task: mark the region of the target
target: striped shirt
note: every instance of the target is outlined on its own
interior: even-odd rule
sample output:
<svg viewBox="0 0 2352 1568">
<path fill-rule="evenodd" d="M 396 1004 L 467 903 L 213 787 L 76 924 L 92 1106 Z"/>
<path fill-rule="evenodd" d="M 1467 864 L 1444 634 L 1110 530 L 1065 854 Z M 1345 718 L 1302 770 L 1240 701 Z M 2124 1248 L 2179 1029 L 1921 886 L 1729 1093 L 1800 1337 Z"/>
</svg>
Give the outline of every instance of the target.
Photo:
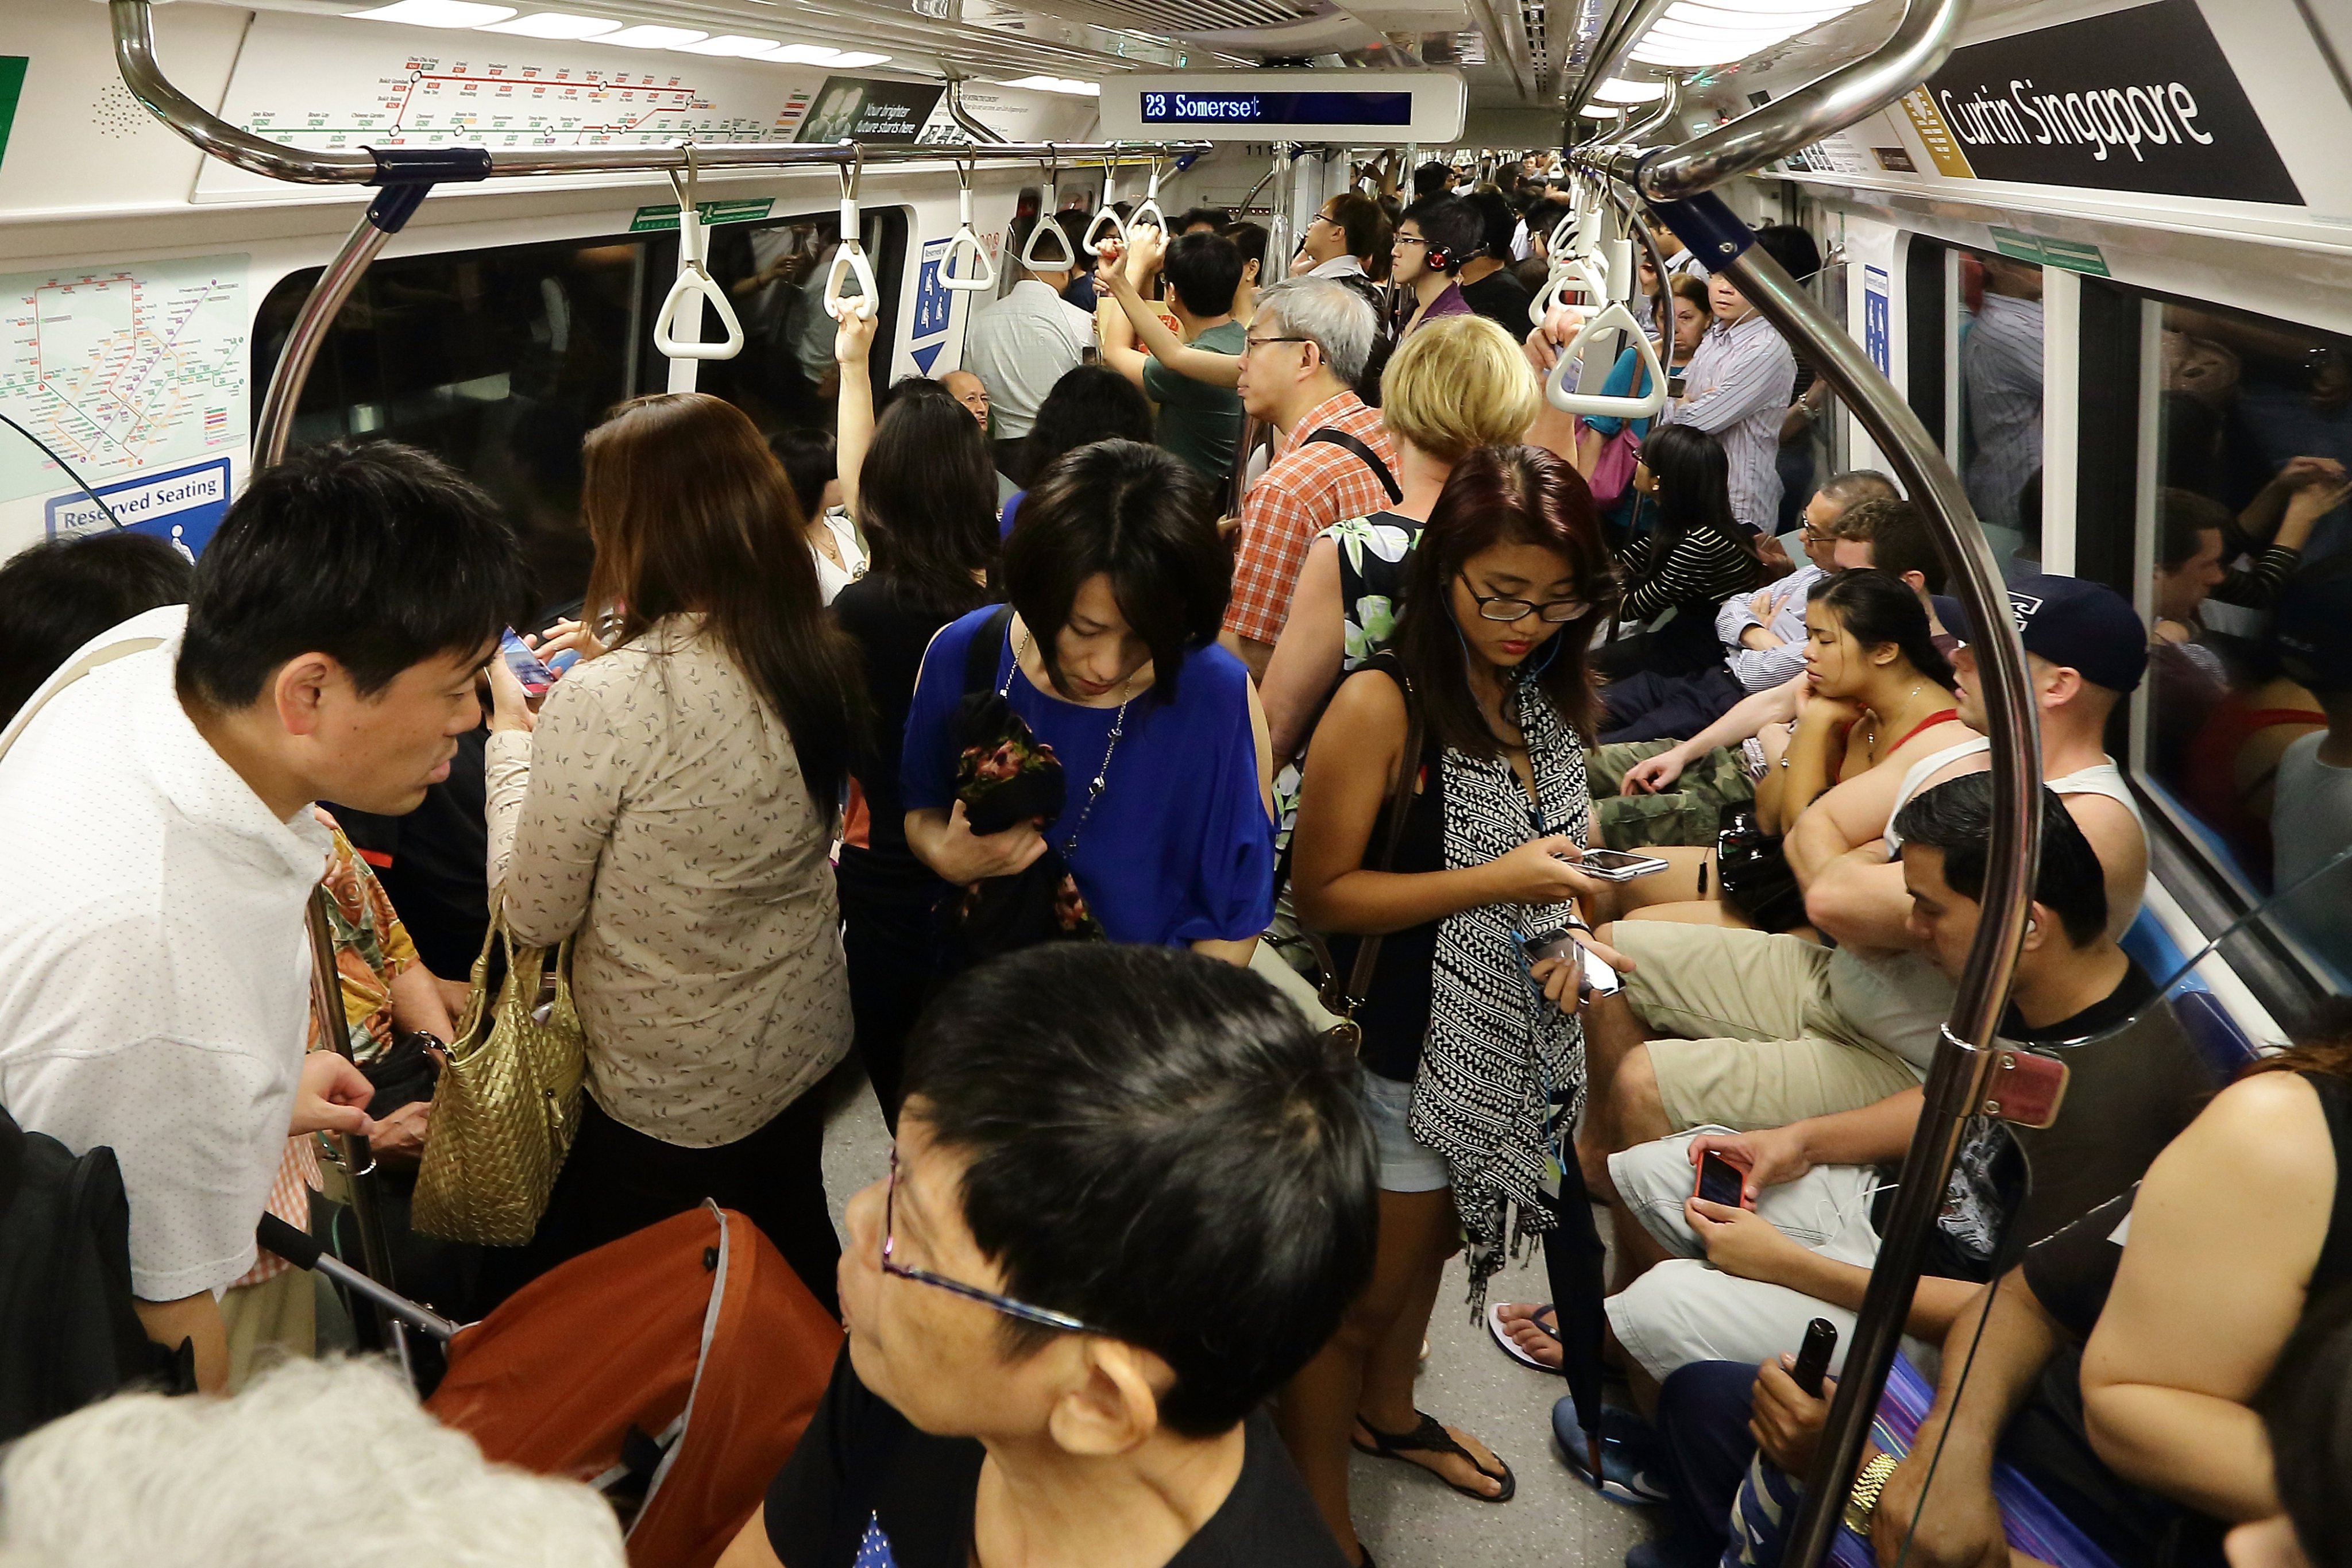
<svg viewBox="0 0 2352 1568">
<path fill-rule="evenodd" d="M 1725 664 L 1750 693 L 1781 685 L 1802 669 L 1806 630 L 1804 615 L 1811 585 L 1823 575 L 1820 567 L 1808 563 L 1769 586 L 1766 616 L 1759 617 L 1752 605 L 1753 593 L 1734 594 L 1725 600 L 1717 616 L 1717 633 L 1726 650 Z M 1750 626 L 1763 626 L 1783 640 L 1779 646 L 1762 649 L 1743 647 L 1739 638 Z"/>
<path fill-rule="evenodd" d="M 1366 406 L 1353 392 L 1344 392 L 1308 411 L 1287 433 L 1268 470 L 1249 490 L 1242 510 L 1243 542 L 1234 569 L 1232 595 L 1223 628 L 1247 641 L 1276 643 L 1286 620 L 1293 591 L 1313 540 L 1323 530 L 1341 521 L 1381 512 L 1391 504 L 1390 490 L 1360 458 L 1341 446 L 1307 440 L 1323 428 L 1347 432 L 1374 451 L 1394 477 L 1399 462 L 1378 410 Z"/>
<path fill-rule="evenodd" d="M 1628 586 L 1619 612 L 1622 620 L 1650 622 L 1670 608 L 1705 606 L 1710 609 L 1730 595 L 1754 592 L 1760 571 L 1758 561 L 1738 542 L 1704 525 L 1689 530 L 1661 563 L 1654 560 L 1657 535 L 1645 535 L 1621 555 L 1621 570 Z"/>
<path fill-rule="evenodd" d="M 1759 535 L 1773 532 L 1782 488 L 1776 466 L 1780 428 L 1792 398 L 1796 372 L 1795 356 L 1769 322 L 1753 313 L 1735 324 L 1710 326 L 1685 372 L 1685 395 L 1670 405 L 1656 423 L 1683 425 L 1715 435 L 1725 448 L 1729 464 L 1729 491 L 1734 517 Z"/>
<path fill-rule="evenodd" d="M 2019 500 L 2026 480 L 2042 465 L 2043 310 L 2042 302 L 1987 293 L 1970 328 L 1961 357 L 1966 404 L 1974 454 L 1968 463 L 1965 482 L 1969 499 L 1982 523 L 2009 528 L 2020 526 Z"/>
</svg>

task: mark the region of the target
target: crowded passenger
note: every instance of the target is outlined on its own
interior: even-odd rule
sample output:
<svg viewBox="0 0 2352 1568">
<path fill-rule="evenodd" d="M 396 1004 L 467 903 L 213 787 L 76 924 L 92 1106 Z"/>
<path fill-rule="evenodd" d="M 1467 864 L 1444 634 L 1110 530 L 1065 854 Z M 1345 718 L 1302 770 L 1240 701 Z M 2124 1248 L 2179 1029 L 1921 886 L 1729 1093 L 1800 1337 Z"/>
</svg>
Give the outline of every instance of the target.
<svg viewBox="0 0 2352 1568">
<path fill-rule="evenodd" d="M 1497 191 L 1481 188 L 1467 198 L 1479 214 L 1483 235 L 1478 251 L 1463 262 L 1454 279 L 1473 311 L 1496 323 L 1517 342 L 1527 331 L 1531 294 L 1509 269 L 1514 258 L 1512 234 L 1519 222 L 1507 199 Z"/>
<path fill-rule="evenodd" d="M 1076 268 L 1077 247 L 1056 229 L 1031 252 L 1026 247 L 1039 220 L 1033 217 L 1026 224 L 1017 221 L 1007 237 L 1006 255 L 1018 262 L 1023 274 L 1004 296 L 974 316 L 965 337 L 962 365 L 984 383 L 995 423 L 995 454 L 999 470 L 1019 484 L 1031 477 L 1024 447 L 1043 401 L 1065 373 L 1080 365 L 1094 342 L 1094 312 L 1066 302 L 1061 296 Z M 1018 259 L 1025 254 L 1036 254 L 1037 263 Z"/>
<path fill-rule="evenodd" d="M 1733 515 L 1752 533 L 1775 532 L 1781 484 L 1777 467 L 1780 426 L 1792 396 L 1797 370 L 1792 352 L 1770 323 L 1763 320 L 1727 274 L 1717 272 L 1707 279 L 1714 321 L 1695 352 L 1684 376 L 1685 389 L 1661 417 L 1661 425 L 1678 426 L 1713 435 L 1724 447 L 1729 465 L 1729 486 Z M 1675 258 L 1669 256 L 1669 270 L 1676 270 Z"/>
<path fill-rule="evenodd" d="M 590 604 L 620 614 L 610 645 L 583 632 L 571 640 L 582 656 L 535 712 L 506 665 L 493 662 L 489 765 L 490 879 L 512 939 L 537 947 L 573 940 L 571 984 L 585 1041 L 588 1082 L 578 1131 L 532 1242 L 492 1262 L 500 1296 L 564 1260 L 712 1198 L 751 1217 L 827 1305 L 838 1245 L 826 1208 L 820 1162 L 824 1110 L 810 1090 L 848 1050 L 853 1032 L 829 850 L 839 823 L 842 786 L 871 722 L 856 648 L 825 615 L 785 477 L 745 416 L 717 397 L 664 394 L 633 400 L 588 437 L 583 508 L 599 552 Z M 940 398 L 961 432 L 965 414 Z"/>
<path fill-rule="evenodd" d="M 437 460 L 398 446 L 328 444 L 257 475 L 225 517 L 198 563 L 186 616 L 159 644 L 60 681 L 0 762 L 0 793 L 12 830 L 0 837 L 0 873 L 12 891 L 0 928 L 10 985 L 0 1026 L 0 1101 L 18 1123 L 78 1151 L 111 1146 L 130 1199 L 131 1286 L 148 1336 L 164 1346 L 191 1345 L 198 1385 L 218 1390 L 226 1381 L 226 1333 L 215 1297 L 254 1265 L 254 1235 L 291 1134 L 370 1131 L 368 1080 L 339 1053 L 301 1051 L 307 1011 L 304 910 L 326 866 L 330 833 L 310 813 L 319 798 L 342 799 L 393 815 L 413 808 L 478 719 L 475 676 L 527 597 L 519 550 L 487 497 Z"/>
<path fill-rule="evenodd" d="M 1654 508 L 1643 505 L 1646 499 L 1636 483 L 1638 458 L 1655 416 L 1583 416 L 1579 420 L 1577 462 L 1600 503 L 1614 545 L 1624 546 L 1654 520 Z M 1670 378 L 1685 371 L 1706 329 L 1710 308 L 1704 282 L 1678 274 L 1672 282 L 1674 333 L 1660 346 L 1660 359 Z M 1647 396 L 1652 387 L 1638 350 L 1629 344 L 1621 353 L 1599 390 L 1601 395 L 1614 397 Z M 1524 336 L 1524 326 L 1513 326 L 1514 337 Z"/>
<path fill-rule="evenodd" d="M 1107 365 L 1082 365 L 1065 374 L 1040 407 L 1028 444 L 1028 454 L 1035 465 L 1034 472 L 1041 474 L 1066 454 L 1098 441 L 1113 439 L 1150 444 L 1154 424 L 1150 402 L 1127 376 Z M 999 538 L 1010 537 L 1027 493 L 1025 486 L 1005 500 L 998 515 Z"/>
<path fill-rule="evenodd" d="M 1232 242 L 1213 233 L 1186 235 L 1163 247 L 1160 232 L 1145 225 L 1130 238 L 1123 268 L 1107 263 L 1103 271 L 1118 307 L 1099 312 L 1103 361 L 1140 390 L 1159 409 L 1156 440 L 1213 482 L 1223 483 L 1233 468 L 1244 419 L 1242 399 L 1226 386 L 1187 375 L 1181 367 L 1159 362 L 1156 343 L 1150 353 L 1136 347 L 1136 321 L 1152 313 L 1136 290 L 1137 281 L 1157 268 L 1170 285 L 1167 304 L 1177 318 L 1182 342 L 1199 353 L 1223 356 L 1237 373 L 1248 331 L 1233 314 L 1243 269 L 1240 251 Z"/>
<path fill-rule="evenodd" d="M 45 540 L 12 556 L 0 569 L 0 731 L 5 729 L 55 671 L 95 636 L 160 606 L 184 605 L 188 601 L 194 569 L 186 556 L 152 534 L 118 529 L 108 532 Z"/>
<path fill-rule="evenodd" d="M 1403 290 L 1412 302 L 1399 331 L 1406 338 L 1423 322 L 1474 312 L 1455 277 L 1484 243 L 1484 220 L 1477 209 L 1463 197 L 1442 195 L 1417 201 L 1402 212 L 1391 243 L 1391 280 Z"/>
<path fill-rule="evenodd" d="M 1733 516 L 1726 447 L 1691 426 L 1669 426 L 1654 430 L 1642 447 L 1632 485 L 1654 504 L 1654 523 L 1620 557 L 1623 595 L 1617 609 L 1620 636 L 1601 647 L 1595 663 L 1604 676 L 1612 678 L 1641 671 L 1655 676 L 1688 675 L 1720 660 L 1713 623 L 1723 601 L 1759 589 L 1765 576 L 1754 533 Z"/>
</svg>

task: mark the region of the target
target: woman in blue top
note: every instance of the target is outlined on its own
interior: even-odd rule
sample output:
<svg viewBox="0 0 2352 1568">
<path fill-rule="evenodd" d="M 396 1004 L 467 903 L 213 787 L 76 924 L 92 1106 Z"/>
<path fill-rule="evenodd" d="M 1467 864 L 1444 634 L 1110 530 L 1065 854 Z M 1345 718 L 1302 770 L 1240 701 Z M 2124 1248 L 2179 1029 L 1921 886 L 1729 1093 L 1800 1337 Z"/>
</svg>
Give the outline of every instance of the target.
<svg viewBox="0 0 2352 1568">
<path fill-rule="evenodd" d="M 909 847 L 944 879 L 964 887 L 1024 871 L 1051 848 L 1061 857 L 1091 917 L 1111 941 L 1193 947 L 1243 963 L 1272 915 L 1274 859 L 1270 754 L 1264 716 L 1244 665 L 1214 643 L 1229 593 L 1230 556 L 1216 532 L 1213 487 L 1179 458 L 1143 444 L 1112 439 L 1066 454 L 1032 485 L 1003 561 L 1010 616 L 981 609 L 944 627 L 927 651 L 908 721 L 900 780 Z M 1057 816 L 975 835 L 959 792 L 959 713 L 975 669 L 1064 766 L 1067 798 Z M 973 643 L 983 636 L 998 645 L 992 658 Z"/>
<path fill-rule="evenodd" d="M 1712 319 L 1705 279 L 1684 272 L 1672 278 L 1674 335 L 1664 361 L 1671 377 L 1688 363 Z M 1593 478 L 1605 444 L 1626 427 L 1627 421 L 1611 416 L 1584 416 L 1577 446 L 1576 467 L 1589 481 Z M 1640 523 L 1653 523 L 1655 518 L 1636 515 L 1643 497 L 1629 481 L 1619 495 L 1601 508 L 1602 521 L 1612 539 L 1622 548 Z M 1624 397 L 1642 395 L 1649 386 L 1637 350 L 1630 346 L 1622 351 L 1601 390 L 1603 395 Z M 1645 416 L 1630 422 L 1636 445 L 1645 440 L 1653 420 Z"/>
</svg>

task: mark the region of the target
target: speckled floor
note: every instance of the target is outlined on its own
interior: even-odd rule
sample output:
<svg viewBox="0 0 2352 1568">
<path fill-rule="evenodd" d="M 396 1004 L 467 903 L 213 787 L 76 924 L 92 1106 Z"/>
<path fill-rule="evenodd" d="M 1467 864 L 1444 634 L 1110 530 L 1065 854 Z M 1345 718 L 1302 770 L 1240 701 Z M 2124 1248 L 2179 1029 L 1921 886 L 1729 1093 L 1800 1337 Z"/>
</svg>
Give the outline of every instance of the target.
<svg viewBox="0 0 2352 1568">
<path fill-rule="evenodd" d="M 1559 1459 L 1550 1435 L 1549 1411 L 1566 1388 L 1559 1379 L 1532 1372 L 1507 1359 L 1468 1315 L 1459 1262 L 1451 1268 L 1430 1329 L 1431 1353 L 1421 1378 L 1419 1404 L 1449 1422 L 1479 1434 L 1519 1477 L 1517 1496 L 1508 1504 L 1486 1504 L 1459 1496 L 1417 1468 L 1360 1458 L 1355 1462 L 1356 1518 L 1360 1532 L 1381 1568 L 1615 1568 L 1630 1547 L 1654 1533 L 1655 1513 L 1605 1501 L 1575 1479 Z M 885 1173 L 887 1151 L 884 1126 L 869 1090 L 853 1063 L 825 1087 L 832 1099 L 824 1160 L 837 1225 L 845 1197 Z M 1543 1300 L 1543 1272 L 1538 1258 L 1496 1280 L 1496 1300 Z"/>
</svg>

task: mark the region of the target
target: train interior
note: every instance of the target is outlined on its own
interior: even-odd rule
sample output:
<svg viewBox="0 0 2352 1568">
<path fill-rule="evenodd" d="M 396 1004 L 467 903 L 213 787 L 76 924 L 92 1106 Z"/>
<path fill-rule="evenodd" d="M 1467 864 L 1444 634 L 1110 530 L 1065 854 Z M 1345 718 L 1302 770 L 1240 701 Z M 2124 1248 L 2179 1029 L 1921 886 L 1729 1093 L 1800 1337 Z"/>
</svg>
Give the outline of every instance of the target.
<svg viewBox="0 0 2352 1568">
<path fill-rule="evenodd" d="M 1876 56 L 1931 0 L 7 0 L 0 33 L 0 558 L 56 537 L 128 527 L 197 554 L 265 453 L 267 401 L 281 397 L 279 444 L 385 437 L 436 453 L 490 492 L 521 537 L 547 614 L 580 605 L 592 555 L 580 511 L 582 438 L 614 404 L 682 383 L 734 402 L 768 434 L 831 424 L 833 260 L 854 247 L 871 262 L 877 385 L 961 365 L 968 327 L 1013 280 L 1015 215 L 1151 201 L 1166 214 L 1209 206 L 1268 227 L 1276 273 L 1329 196 L 1437 161 L 1474 182 L 1558 164 L 1633 255 L 1591 169 L 1653 201 L 1669 195 L 1593 148 L 1672 149 L 1787 106 L 1830 112 L 1811 86 Z M 2279 1045 L 2352 974 L 2352 795 L 2294 799 L 2310 758 L 2352 746 L 2352 681 L 2314 690 L 2312 667 L 2352 659 L 2352 643 L 2282 639 L 2254 579 L 2291 495 L 2352 461 L 2352 17 L 2317 0 L 1980 0 L 1955 5 L 1929 71 L 1824 134 L 1713 187 L 1745 223 L 1801 226 L 1822 258 L 1796 286 L 1915 419 L 1991 571 L 2080 576 L 2113 586 L 2154 630 L 2152 675 L 2115 713 L 2106 739 L 2145 822 L 2151 868 L 2124 943 L 2221 1076 Z M 1409 1467 L 1356 1461 L 1360 1539 L 1387 1568 L 1613 1563 L 1660 1533 L 1658 1512 L 1597 1493 L 1559 1451 L 1549 1417 L 1562 1382 L 1501 1354 L 1455 1264 L 1433 1314 L 1421 1394 L 1513 1462 L 1521 1484 L 1507 1508 L 1466 1500 Z M 350 265 L 371 189 L 352 175 L 280 177 L 196 144 L 150 82 L 125 77 L 134 55 L 208 121 L 321 161 L 394 148 L 425 185 L 322 323 L 305 306 Z M 1792 495 L 1851 468 L 1911 471 L 1853 398 L 1833 395 L 1827 415 L 1780 455 Z M 889 1136 L 852 1065 L 828 1088 L 827 1184 L 835 1205 L 882 1174 Z M 2301 572 L 2352 556 L 2352 500 L 2298 521 Z M 1494 1282 L 1493 1300 L 1541 1300 L 1532 1256 Z M 677 314 L 674 286 L 699 272 L 709 305 Z M 2221 521 L 2182 540 L 2177 496 Z M 1002 279 L 993 289 L 960 284 L 976 250 Z M 740 349 L 726 358 L 663 351 L 715 342 L 730 327 Z"/>
</svg>

